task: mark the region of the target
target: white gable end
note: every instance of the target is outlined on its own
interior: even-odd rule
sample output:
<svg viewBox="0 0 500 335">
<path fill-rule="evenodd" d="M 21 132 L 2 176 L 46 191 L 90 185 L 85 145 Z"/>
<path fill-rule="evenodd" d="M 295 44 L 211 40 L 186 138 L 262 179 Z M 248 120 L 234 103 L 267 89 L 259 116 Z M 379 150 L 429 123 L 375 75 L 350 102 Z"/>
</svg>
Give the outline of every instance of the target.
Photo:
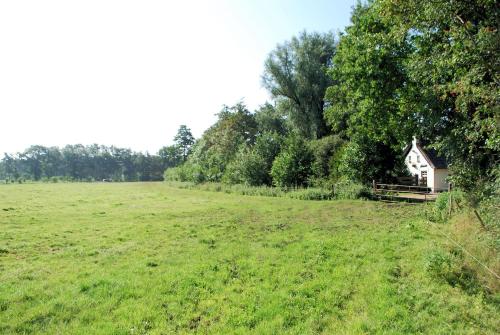
<svg viewBox="0 0 500 335">
<path fill-rule="evenodd" d="M 447 188 L 447 184 L 446 179 L 448 175 L 448 169 L 435 169 L 433 164 L 428 159 L 428 155 L 421 151 L 415 138 L 412 141 L 411 147 L 408 151 L 405 158 L 405 163 L 412 176 L 417 176 L 420 185 L 427 186 L 433 192 L 444 190 Z"/>
</svg>

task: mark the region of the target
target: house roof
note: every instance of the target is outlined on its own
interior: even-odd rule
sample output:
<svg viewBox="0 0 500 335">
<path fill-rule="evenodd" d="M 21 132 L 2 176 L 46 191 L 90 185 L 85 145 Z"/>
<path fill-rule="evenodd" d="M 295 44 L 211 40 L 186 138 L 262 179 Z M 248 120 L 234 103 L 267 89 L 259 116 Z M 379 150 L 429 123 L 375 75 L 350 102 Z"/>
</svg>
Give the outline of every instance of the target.
<svg viewBox="0 0 500 335">
<path fill-rule="evenodd" d="M 431 148 L 426 148 L 422 147 L 417 141 L 416 145 L 417 149 L 425 156 L 425 158 L 433 168 L 438 169 L 446 169 L 448 168 L 448 164 L 445 158 L 439 155 L 435 149 Z M 406 157 L 410 151 L 412 147 L 411 143 L 404 149 L 403 156 Z"/>
</svg>

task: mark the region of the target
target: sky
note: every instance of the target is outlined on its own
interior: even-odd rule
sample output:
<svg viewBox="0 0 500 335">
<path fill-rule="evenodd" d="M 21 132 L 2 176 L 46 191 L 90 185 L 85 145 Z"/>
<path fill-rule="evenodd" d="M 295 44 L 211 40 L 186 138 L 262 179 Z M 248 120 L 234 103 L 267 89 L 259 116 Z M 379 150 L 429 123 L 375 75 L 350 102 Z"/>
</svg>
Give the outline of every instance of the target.
<svg viewBox="0 0 500 335">
<path fill-rule="evenodd" d="M 112 145 L 155 154 L 162 146 L 171 144 L 179 126 L 185 123 L 197 138 L 212 124 L 223 105 L 233 105 L 242 99 L 252 112 L 270 98 L 260 82 L 266 57 L 276 46 L 302 31 L 341 32 L 349 22 L 351 10 L 357 0 L 197 0 L 170 1 L 84 0 L 0 1 L 0 153 L 22 151 L 31 145 L 60 146 L 79 143 Z"/>
</svg>

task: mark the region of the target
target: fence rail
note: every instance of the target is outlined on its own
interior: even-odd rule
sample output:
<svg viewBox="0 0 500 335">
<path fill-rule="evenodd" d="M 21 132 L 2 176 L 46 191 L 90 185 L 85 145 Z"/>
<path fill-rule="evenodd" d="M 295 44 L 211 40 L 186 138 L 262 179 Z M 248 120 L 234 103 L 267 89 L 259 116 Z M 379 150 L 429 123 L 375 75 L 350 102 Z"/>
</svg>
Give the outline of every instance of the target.
<svg viewBox="0 0 500 335">
<path fill-rule="evenodd" d="M 389 198 L 392 200 L 422 201 L 425 202 L 430 201 L 434 201 L 437 195 L 430 193 L 430 188 L 426 186 L 405 185 L 399 184 L 392 184 L 378 183 L 375 181 L 373 181 L 373 191 L 375 195 L 379 197 L 379 199 L 385 198 Z"/>
</svg>

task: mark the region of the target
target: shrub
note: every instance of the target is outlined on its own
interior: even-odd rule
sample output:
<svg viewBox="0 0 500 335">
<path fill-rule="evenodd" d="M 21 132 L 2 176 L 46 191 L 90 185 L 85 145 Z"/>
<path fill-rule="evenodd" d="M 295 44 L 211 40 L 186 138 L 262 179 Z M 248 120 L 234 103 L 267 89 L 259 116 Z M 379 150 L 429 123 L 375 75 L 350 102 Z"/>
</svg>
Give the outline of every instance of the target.
<svg viewBox="0 0 500 335">
<path fill-rule="evenodd" d="M 299 189 L 288 193 L 288 197 L 295 199 L 304 200 L 329 200 L 334 198 L 334 194 L 333 191 L 325 190 L 327 189 L 315 188 L 307 188 L 305 189 Z"/>
<path fill-rule="evenodd" d="M 450 205 L 450 192 L 443 192 L 438 195 L 434 203 L 434 207 L 430 219 L 434 221 L 438 221 L 443 222 L 449 218 L 449 214 L 451 210 L 456 211 L 466 206 L 466 195 L 463 191 L 455 190 L 451 192 L 452 202 Z M 451 204 L 452 208 L 449 208 Z"/>
<path fill-rule="evenodd" d="M 268 170 L 264 158 L 249 148 L 243 147 L 240 150 L 233 161 L 227 166 L 223 179 L 224 183 L 235 184 L 243 184 L 255 186 L 265 184 L 268 177 Z"/>
<path fill-rule="evenodd" d="M 391 180 L 398 176 L 405 175 L 407 169 L 402 158 L 400 152 L 381 142 L 375 141 L 365 136 L 357 136 L 339 150 L 340 156 L 335 158 L 338 162 L 333 172 L 338 175 L 357 182 L 365 183 L 369 183 L 373 180 Z"/>
<path fill-rule="evenodd" d="M 273 179 L 273 183 L 277 186 L 283 187 L 290 186 L 301 186 L 306 184 L 311 173 L 312 154 L 305 140 L 297 135 L 292 135 L 287 139 L 285 148 L 276 158 L 273 163 L 271 170 L 271 175 Z"/>
<path fill-rule="evenodd" d="M 205 177 L 198 165 L 194 164 L 186 163 L 185 164 L 165 170 L 164 175 L 164 180 L 167 181 L 189 182 L 196 183 L 200 183 L 204 181 Z"/>
<path fill-rule="evenodd" d="M 330 135 L 317 140 L 311 141 L 310 144 L 311 150 L 313 154 L 314 160 L 312 164 L 312 169 L 313 179 L 317 185 L 321 183 L 332 175 L 336 175 L 336 164 L 335 160 L 344 143 L 344 142 L 338 135 Z"/>
<path fill-rule="evenodd" d="M 442 251 L 435 251 L 427 256 L 425 267 L 427 272 L 436 277 L 441 277 L 445 278 L 449 276 L 451 271 L 452 263 L 451 258 L 449 254 Z"/>
<path fill-rule="evenodd" d="M 351 199 L 368 198 L 370 195 L 370 189 L 365 186 L 361 184 L 350 181 L 342 181 L 334 184 L 334 193 L 336 199 Z"/>
<path fill-rule="evenodd" d="M 493 181 L 487 184 L 483 192 L 481 201 L 479 202 L 478 211 L 483 221 L 486 228 L 498 236 L 499 238 L 500 234 L 500 167 L 498 167 L 492 172 L 492 176 L 490 177 Z"/>
</svg>

